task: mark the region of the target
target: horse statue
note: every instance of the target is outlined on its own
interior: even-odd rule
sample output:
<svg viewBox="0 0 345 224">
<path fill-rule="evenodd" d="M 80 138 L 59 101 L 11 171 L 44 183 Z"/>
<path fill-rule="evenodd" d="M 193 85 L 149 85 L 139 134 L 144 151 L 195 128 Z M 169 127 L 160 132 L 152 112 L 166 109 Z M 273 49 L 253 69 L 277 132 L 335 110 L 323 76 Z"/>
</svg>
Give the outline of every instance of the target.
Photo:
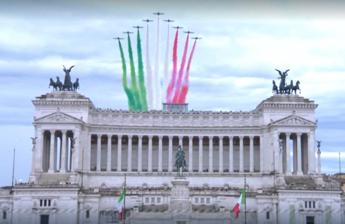
<svg viewBox="0 0 345 224">
<path fill-rule="evenodd" d="M 175 165 L 177 169 L 178 176 L 183 176 L 183 171 L 186 166 L 185 153 L 180 145 L 178 146 L 178 150 L 175 157 L 176 161 L 175 159 Z"/>
<path fill-rule="evenodd" d="M 63 85 L 58 76 L 56 77 L 57 81 L 56 79 L 56 85 L 60 92 L 63 88 Z"/>
<path fill-rule="evenodd" d="M 293 80 L 291 80 L 290 84 L 285 86 L 284 89 L 284 93 L 289 95 L 290 94 L 291 94 L 293 86 Z"/>
<path fill-rule="evenodd" d="M 70 73 L 72 69 L 74 66 L 74 65 L 69 68 L 70 69 L 65 69 L 67 68 L 63 65 L 63 70 L 65 73 L 64 83 L 63 86 L 63 90 L 67 90 L 69 91 L 73 90 L 73 83 L 71 82 L 71 78 Z"/>
<path fill-rule="evenodd" d="M 285 85 L 287 84 L 285 83 L 286 77 L 289 75 L 287 74 L 289 70 L 288 68 L 285 72 L 283 72 L 277 69 L 274 69 L 279 72 L 280 77 L 277 78 L 280 79 L 281 79 L 279 87 L 279 93 L 282 94 L 284 93 Z"/>
<path fill-rule="evenodd" d="M 300 81 L 297 81 L 295 86 L 292 87 L 292 91 L 290 92 L 295 92 L 293 93 L 298 94 L 296 93 L 298 89 L 300 94 L 301 93 L 301 89 L 299 87 Z"/>
<path fill-rule="evenodd" d="M 75 82 L 73 84 L 73 91 L 77 91 L 75 90 L 79 89 L 79 78 L 77 78 Z"/>
<path fill-rule="evenodd" d="M 279 93 L 278 88 L 274 80 L 272 82 L 273 85 L 272 90 L 273 93 L 278 94 Z"/>
<path fill-rule="evenodd" d="M 50 88 L 51 85 L 53 87 L 53 91 L 54 89 L 56 92 L 57 88 L 56 82 L 53 82 L 55 81 L 51 78 L 50 77 L 50 82 L 48 87 Z"/>
</svg>

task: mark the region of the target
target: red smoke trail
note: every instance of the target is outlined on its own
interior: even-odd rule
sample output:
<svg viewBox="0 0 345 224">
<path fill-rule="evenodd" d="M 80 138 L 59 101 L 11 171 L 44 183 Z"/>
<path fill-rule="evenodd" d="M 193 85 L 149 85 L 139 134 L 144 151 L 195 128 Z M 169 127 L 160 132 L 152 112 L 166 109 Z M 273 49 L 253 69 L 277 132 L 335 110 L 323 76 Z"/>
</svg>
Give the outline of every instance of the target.
<svg viewBox="0 0 345 224">
<path fill-rule="evenodd" d="M 183 76 L 184 70 L 186 59 L 188 47 L 189 39 L 189 34 L 188 32 L 186 39 L 184 49 L 183 55 L 180 67 L 178 79 L 175 88 L 176 86 L 173 99 L 173 103 L 178 103 L 178 97 L 180 93 L 181 89 L 181 84 Z"/>
<path fill-rule="evenodd" d="M 173 90 L 175 85 L 177 72 L 177 55 L 178 37 L 178 30 L 177 28 L 175 35 L 174 43 L 173 48 L 173 64 L 172 77 L 170 81 L 167 89 L 166 100 L 167 103 L 172 103 Z"/>
<path fill-rule="evenodd" d="M 186 96 L 188 92 L 189 86 L 189 73 L 190 67 L 194 52 L 197 40 L 196 38 L 195 40 L 189 57 L 187 66 L 186 71 L 186 75 L 185 75 L 181 90 L 181 92 L 178 99 L 178 103 L 183 104 L 184 104 L 186 100 Z"/>
</svg>

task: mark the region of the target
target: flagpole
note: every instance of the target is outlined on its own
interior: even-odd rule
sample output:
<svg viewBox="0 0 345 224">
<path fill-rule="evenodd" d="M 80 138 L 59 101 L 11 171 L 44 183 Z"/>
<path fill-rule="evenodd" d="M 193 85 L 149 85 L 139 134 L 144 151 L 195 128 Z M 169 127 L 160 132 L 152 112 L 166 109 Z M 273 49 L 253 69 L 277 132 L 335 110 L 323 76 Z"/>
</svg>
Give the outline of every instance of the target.
<svg viewBox="0 0 345 224">
<path fill-rule="evenodd" d="M 246 209 L 246 174 L 244 174 L 244 196 L 245 200 L 244 203 L 245 201 L 244 208 L 244 214 L 245 222 L 243 223 L 247 224 L 247 220 Z"/>
<path fill-rule="evenodd" d="M 123 208 L 123 216 L 124 216 L 123 220 L 123 224 L 127 223 L 126 222 L 126 205 L 125 207 L 126 203 L 125 204 L 126 200 L 126 174 L 124 174 L 124 193 Z"/>
</svg>

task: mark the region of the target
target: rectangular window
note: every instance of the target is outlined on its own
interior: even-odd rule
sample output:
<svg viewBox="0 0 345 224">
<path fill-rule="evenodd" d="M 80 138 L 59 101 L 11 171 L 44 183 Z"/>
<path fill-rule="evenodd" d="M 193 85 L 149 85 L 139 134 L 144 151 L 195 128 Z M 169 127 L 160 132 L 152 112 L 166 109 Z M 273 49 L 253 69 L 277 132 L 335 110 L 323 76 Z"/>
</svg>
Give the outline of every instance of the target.
<svg viewBox="0 0 345 224">
<path fill-rule="evenodd" d="M 43 200 L 41 198 L 40 203 L 40 207 L 44 206 L 43 205 Z"/>
<path fill-rule="evenodd" d="M 200 203 L 203 204 L 205 203 L 205 198 L 201 198 Z"/>
<path fill-rule="evenodd" d="M 44 200 L 44 207 L 48 206 L 47 205 L 47 200 Z"/>
<path fill-rule="evenodd" d="M 157 203 L 161 203 L 161 198 L 159 196 L 157 199 Z"/>
<path fill-rule="evenodd" d="M 149 203 L 149 198 L 147 196 L 145 199 L 145 203 Z"/>
<path fill-rule="evenodd" d="M 305 201 L 305 208 L 308 208 L 308 203 L 309 202 Z"/>
<path fill-rule="evenodd" d="M 310 201 L 309 202 L 309 208 L 312 208 L 311 204 L 313 203 Z"/>
<path fill-rule="evenodd" d="M 315 217 L 313 216 L 306 216 L 306 224 L 315 224 Z"/>
<path fill-rule="evenodd" d="M 210 204 L 210 198 L 206 198 L 206 204 Z"/>
<path fill-rule="evenodd" d="M 2 219 L 5 220 L 7 219 L 7 212 L 5 211 L 3 211 L 2 215 Z"/>
<path fill-rule="evenodd" d="M 151 197 L 151 202 L 152 204 L 155 203 L 155 198 L 153 197 Z"/>
<path fill-rule="evenodd" d="M 87 220 L 88 219 L 90 218 L 90 210 L 86 210 L 86 216 L 85 214 Z"/>
<path fill-rule="evenodd" d="M 314 200 L 313 203 L 313 208 L 315 209 L 316 206 L 314 205 L 316 204 Z"/>
<path fill-rule="evenodd" d="M 49 198 L 48 203 L 49 208 L 51 205 L 51 200 Z"/>
<path fill-rule="evenodd" d="M 270 212 L 268 210 L 266 213 L 266 219 L 269 220 L 270 218 Z"/>
<path fill-rule="evenodd" d="M 199 203 L 199 198 L 196 197 L 195 199 L 195 203 Z"/>
</svg>

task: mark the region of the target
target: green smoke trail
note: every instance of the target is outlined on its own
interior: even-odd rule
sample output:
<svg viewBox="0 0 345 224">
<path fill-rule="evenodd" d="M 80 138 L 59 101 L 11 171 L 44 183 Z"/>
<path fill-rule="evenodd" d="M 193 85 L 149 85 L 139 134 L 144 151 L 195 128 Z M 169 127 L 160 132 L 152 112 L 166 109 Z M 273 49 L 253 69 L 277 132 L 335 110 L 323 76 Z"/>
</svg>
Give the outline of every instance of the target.
<svg viewBox="0 0 345 224">
<path fill-rule="evenodd" d="M 130 89 L 128 88 L 127 83 L 127 71 L 125 59 L 122 46 L 120 40 L 118 40 L 119 47 L 120 51 L 122 66 L 122 79 L 123 87 L 128 99 L 128 106 L 130 110 L 133 110 L 135 105 L 135 102 L 134 97 Z"/>
<path fill-rule="evenodd" d="M 146 95 L 146 90 L 144 76 L 144 70 L 142 54 L 141 42 L 139 29 L 138 28 L 137 35 L 137 46 L 138 64 L 138 71 L 139 89 L 139 94 L 141 107 L 141 111 L 147 111 L 148 109 Z"/>
<path fill-rule="evenodd" d="M 140 102 L 139 94 L 137 84 L 135 68 L 134 63 L 133 54 L 132 49 L 131 42 L 129 34 L 128 35 L 128 48 L 130 64 L 131 78 L 131 91 L 134 97 L 135 102 L 134 109 L 136 111 L 141 111 L 142 109 Z"/>
</svg>

